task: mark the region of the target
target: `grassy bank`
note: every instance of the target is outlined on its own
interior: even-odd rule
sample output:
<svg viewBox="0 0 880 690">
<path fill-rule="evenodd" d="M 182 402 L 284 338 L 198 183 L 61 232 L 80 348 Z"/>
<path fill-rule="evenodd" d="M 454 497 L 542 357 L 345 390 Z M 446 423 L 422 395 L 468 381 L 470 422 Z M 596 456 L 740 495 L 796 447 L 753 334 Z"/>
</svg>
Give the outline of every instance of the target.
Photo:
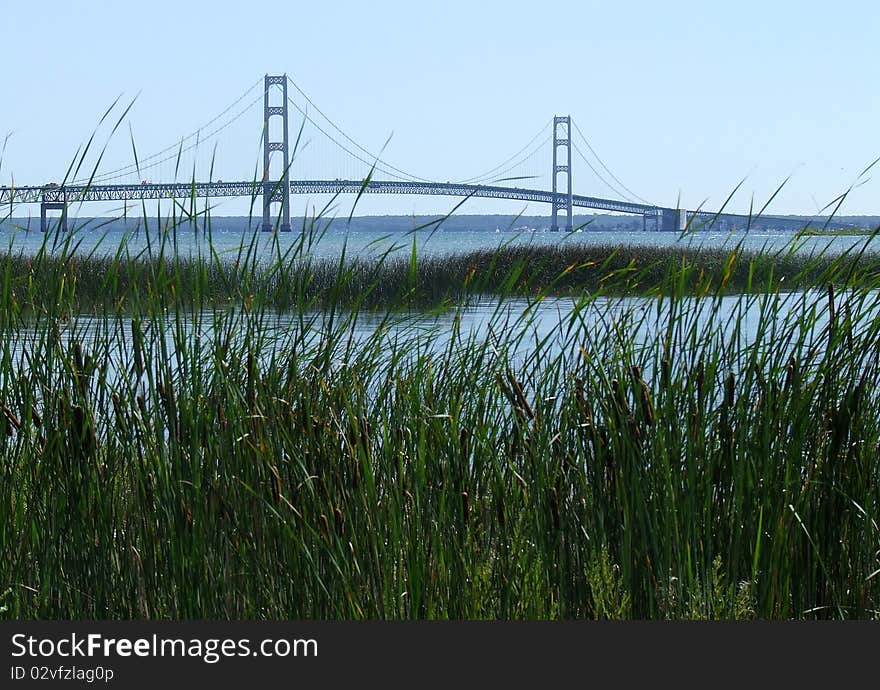
<svg viewBox="0 0 880 690">
<path fill-rule="evenodd" d="M 317 272 L 300 251 L 248 276 L 246 255 L 232 270 L 219 261 L 183 262 L 159 257 L 113 261 L 71 257 L 5 258 L 0 315 L 0 606 L 13 618 L 876 618 L 880 609 L 880 493 L 877 272 L 848 258 L 804 261 L 781 255 L 765 266 L 746 254 L 650 255 L 641 249 L 598 255 L 564 247 L 374 265 L 361 272 L 342 260 Z M 592 289 L 544 340 L 533 338 L 528 311 L 510 321 L 500 311 L 487 338 L 460 329 L 454 317 L 444 333 L 427 334 L 389 311 L 381 327 L 359 330 L 360 307 L 381 303 L 380 295 L 441 297 L 494 287 L 503 294 Z M 627 309 L 604 299 L 629 287 L 656 295 L 647 309 Z M 819 293 L 779 292 L 780 276 L 810 276 Z M 652 278 L 633 281 L 632 251 Z M 291 314 L 283 329 L 271 328 L 279 304 Z M 724 295 L 744 289 L 731 311 Z M 91 320 L 69 319 L 87 308 Z"/>
</svg>

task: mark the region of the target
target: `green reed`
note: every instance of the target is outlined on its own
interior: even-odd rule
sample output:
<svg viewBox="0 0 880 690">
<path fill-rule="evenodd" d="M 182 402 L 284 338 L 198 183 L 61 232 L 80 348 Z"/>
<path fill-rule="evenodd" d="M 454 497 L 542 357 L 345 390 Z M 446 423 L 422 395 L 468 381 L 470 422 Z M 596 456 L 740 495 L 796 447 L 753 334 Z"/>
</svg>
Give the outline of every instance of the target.
<svg viewBox="0 0 880 690">
<path fill-rule="evenodd" d="M 154 294 L 165 303 L 188 308 L 232 305 L 248 298 L 275 309 L 325 308 L 332 305 L 384 310 L 390 307 L 454 307 L 477 294 L 501 296 L 580 296 L 585 293 L 655 295 L 665 291 L 705 294 L 721 289 L 728 293 L 763 291 L 769 283 L 780 289 L 824 288 L 830 278 L 839 286 L 852 270 L 870 282 L 880 277 L 880 261 L 876 256 L 832 255 L 825 252 L 792 251 L 797 240 L 782 250 L 770 252 L 682 247 L 584 245 L 560 234 L 558 243 L 500 244 L 498 248 L 443 255 L 417 256 L 416 265 L 400 242 L 370 255 L 337 257 L 315 256 L 312 250 L 331 226 L 305 228 L 302 232 L 311 238 L 282 249 L 280 242 L 258 251 L 259 242 L 245 241 L 236 255 L 220 255 L 213 249 L 209 233 L 195 231 L 204 238 L 195 255 L 181 256 L 176 249 L 176 235 L 192 231 L 188 223 L 185 231 L 176 225 L 152 231 L 158 245 L 132 250 L 126 235 L 114 253 L 80 250 L 78 239 L 65 238 L 53 249 L 50 242 L 33 256 L 10 250 L 0 256 L 9 307 L 30 312 L 56 309 L 58 295 L 45 286 L 64 286 L 71 298 L 63 304 L 74 314 L 137 310 L 146 295 Z"/>
<path fill-rule="evenodd" d="M 857 250 L 845 256 L 748 255 L 740 250 L 679 252 L 644 248 L 508 248 L 466 256 L 315 260 L 309 251 L 327 227 L 320 217 L 301 229 L 302 240 L 287 251 L 275 242 L 267 265 L 257 235 L 234 257 L 179 258 L 174 249 L 181 222 L 151 229 L 157 238 L 144 255 L 81 256 L 74 237 L 51 236 L 37 257 L 3 256 L 0 307 L 0 589 L 6 616 L 30 618 L 875 618 L 880 610 L 880 536 L 877 525 L 880 445 L 878 280 L 874 259 Z M 550 333 L 534 333 L 536 306 L 553 294 L 577 295 Z M 466 305 L 494 293 L 497 309 L 483 333 L 464 328 Z M 439 303 L 449 311 L 432 331 L 411 307 Z M 636 302 L 615 297 L 630 290 L 648 296 Z"/>
</svg>

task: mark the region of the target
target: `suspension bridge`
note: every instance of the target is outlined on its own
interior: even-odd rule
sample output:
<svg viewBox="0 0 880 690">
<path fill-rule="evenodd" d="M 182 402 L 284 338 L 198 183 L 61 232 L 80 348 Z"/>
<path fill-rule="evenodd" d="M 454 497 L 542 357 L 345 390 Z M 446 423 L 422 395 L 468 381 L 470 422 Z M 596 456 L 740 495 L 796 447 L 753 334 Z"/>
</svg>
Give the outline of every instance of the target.
<svg viewBox="0 0 880 690">
<path fill-rule="evenodd" d="M 641 216 L 644 230 L 677 231 L 696 221 L 725 220 L 747 228 L 754 220 L 751 216 L 659 206 L 633 194 L 608 168 L 569 115 L 553 117 L 529 143 L 512 156 L 481 175 L 466 180 L 441 182 L 413 175 L 390 164 L 360 145 L 316 106 L 306 93 L 287 75 L 266 75 L 262 80 L 262 92 L 253 98 L 258 82 L 203 127 L 169 147 L 126 166 L 99 174 L 95 170 L 88 178 L 38 185 L 0 187 L 0 205 L 40 204 L 42 231 L 48 230 L 48 210 L 59 210 L 62 230 L 68 230 L 69 206 L 86 202 L 241 197 L 262 200 L 262 231 L 290 232 L 290 196 L 309 194 L 405 194 L 504 199 L 550 204 L 552 231 L 573 231 L 573 209 L 580 208 Z M 263 169 L 250 180 L 238 181 L 212 180 L 215 160 L 211 158 L 207 181 L 197 181 L 196 164 L 190 181 L 177 180 L 183 155 L 206 150 L 206 146 L 263 101 L 261 140 Z M 337 167 L 345 176 L 306 180 L 308 164 L 304 139 L 305 128 L 317 140 L 329 144 L 346 161 Z M 573 150 L 611 196 L 573 194 Z M 290 132 L 290 105 L 303 118 L 291 155 Z M 143 177 L 174 164 L 173 182 L 156 182 Z M 549 189 L 511 187 L 510 181 L 544 181 Z M 772 218 L 778 226 L 803 226 L 803 221 L 790 218 Z M 350 175 L 352 162 L 359 169 Z M 291 97 L 288 86 L 298 97 Z M 296 179 L 301 168 L 303 179 Z"/>
</svg>

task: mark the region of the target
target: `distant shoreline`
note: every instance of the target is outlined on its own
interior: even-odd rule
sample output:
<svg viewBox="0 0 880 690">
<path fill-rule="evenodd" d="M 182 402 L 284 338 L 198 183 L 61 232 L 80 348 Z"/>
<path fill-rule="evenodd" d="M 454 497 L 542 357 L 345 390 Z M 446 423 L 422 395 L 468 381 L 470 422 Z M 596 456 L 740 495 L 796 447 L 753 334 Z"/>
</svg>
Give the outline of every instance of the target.
<svg viewBox="0 0 880 690">
<path fill-rule="evenodd" d="M 396 214 L 355 216 L 350 220 L 342 215 L 332 221 L 331 229 L 348 228 L 355 231 L 398 232 L 410 232 L 415 229 L 427 232 L 439 230 L 446 232 L 514 232 L 548 231 L 551 223 L 550 216 L 503 214 L 405 215 Z M 594 215 L 577 215 L 573 217 L 573 226 L 588 231 L 644 233 L 643 221 L 640 216 L 598 214 Z M 143 227 L 144 217 L 88 217 L 71 218 L 72 226 L 87 230 L 118 231 Z M 853 228 L 828 228 L 829 233 L 846 234 L 865 234 L 864 228 L 879 227 L 880 216 L 837 216 L 834 221 L 836 225 L 845 224 Z M 211 228 L 217 231 L 241 230 L 250 227 L 257 229 L 262 218 L 243 216 L 212 216 L 210 220 Z M 39 231 L 39 213 L 34 216 L 20 216 L 0 219 L 0 231 L 17 227 Z M 826 219 L 790 215 L 777 217 L 795 221 L 802 220 L 805 225 L 818 228 L 825 224 Z M 715 226 L 697 231 L 728 232 L 744 232 L 744 228 L 722 221 Z M 751 231 L 775 230 L 772 224 L 762 222 L 760 218 L 753 222 Z M 293 229 L 303 227 L 304 218 L 291 218 Z M 150 226 L 155 227 L 156 217 L 147 219 Z M 205 221 L 200 217 L 198 227 L 204 227 Z M 185 227 L 178 219 L 178 229 Z M 305 226 L 309 225 L 312 219 L 305 219 Z M 779 231 L 795 234 L 791 229 Z"/>
<path fill-rule="evenodd" d="M 805 228 L 797 232 L 797 236 L 807 236 L 811 237 L 816 236 L 868 236 L 873 234 L 878 230 L 876 225 L 874 229 L 868 228 L 815 228 L 813 227 Z"/>
</svg>

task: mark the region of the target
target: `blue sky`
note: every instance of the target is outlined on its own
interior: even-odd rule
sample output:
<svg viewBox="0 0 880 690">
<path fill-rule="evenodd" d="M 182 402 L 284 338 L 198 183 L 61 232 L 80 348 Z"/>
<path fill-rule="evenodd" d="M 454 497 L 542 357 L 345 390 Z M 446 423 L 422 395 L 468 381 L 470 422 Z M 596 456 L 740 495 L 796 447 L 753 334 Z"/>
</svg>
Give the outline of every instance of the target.
<svg viewBox="0 0 880 690">
<path fill-rule="evenodd" d="M 132 162 L 132 138 L 141 157 L 174 143 L 221 111 L 265 73 L 288 73 L 353 139 L 375 152 L 390 138 L 382 157 L 396 166 L 432 180 L 463 179 L 489 169 L 522 147 L 555 113 L 571 115 L 610 169 L 633 191 L 657 204 L 716 207 L 745 178 L 731 208 L 747 211 L 752 196 L 760 206 L 786 177 L 792 176 L 772 206 L 774 213 L 814 213 L 859 179 L 859 173 L 880 154 L 880 91 L 877 87 L 876 39 L 880 30 L 880 8 L 873 2 L 553 2 L 262 2 L 53 3 L 51 7 L 2 0 L 0 40 L 6 60 L 0 102 L 0 138 L 11 132 L 0 171 L 2 184 L 41 183 L 62 177 L 78 146 L 85 143 L 108 106 L 121 94 L 124 105 L 137 96 L 129 115 L 109 142 L 100 170 L 109 170 Z M 223 176 L 250 179 L 259 160 L 260 111 L 255 107 L 218 139 L 216 159 Z M 454 199 L 376 196 L 360 203 L 361 212 L 434 213 L 451 209 Z M 880 214 L 879 166 L 850 195 L 842 212 Z M 461 212 L 547 212 L 539 205 L 471 199 Z M 575 193 L 610 195 L 577 159 L 573 176 Z M 241 202 L 220 203 L 221 215 L 247 211 Z M 112 116 L 95 139 L 103 147 Z"/>
</svg>

